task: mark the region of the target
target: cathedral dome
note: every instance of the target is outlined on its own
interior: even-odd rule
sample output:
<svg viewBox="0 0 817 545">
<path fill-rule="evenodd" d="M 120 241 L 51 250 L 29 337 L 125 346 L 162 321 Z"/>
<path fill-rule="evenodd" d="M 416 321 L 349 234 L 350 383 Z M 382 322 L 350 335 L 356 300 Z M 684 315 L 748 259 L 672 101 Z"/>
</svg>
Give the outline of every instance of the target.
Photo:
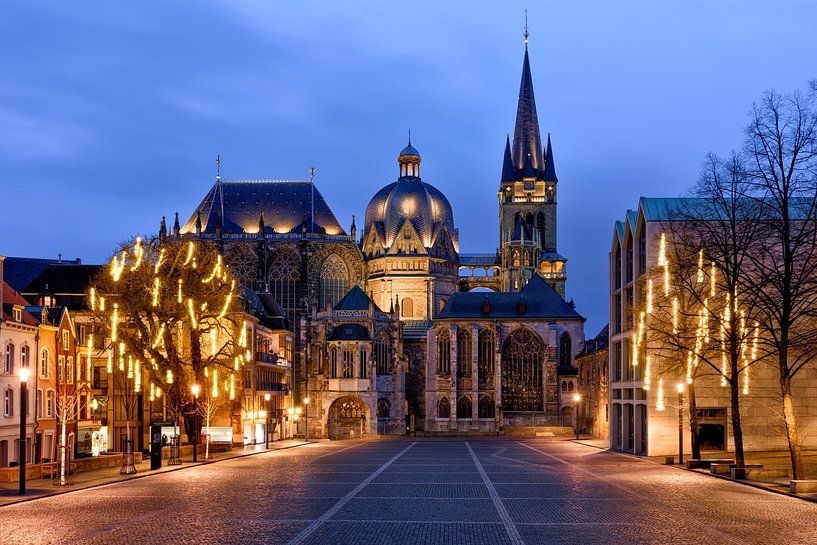
<svg viewBox="0 0 817 545">
<path fill-rule="evenodd" d="M 376 229 L 381 242 L 386 249 L 390 248 L 406 221 L 410 222 L 425 247 L 431 247 L 442 229 L 446 228 L 456 250 L 458 247 L 458 236 L 454 226 L 452 207 L 446 197 L 435 187 L 421 180 L 419 176 L 420 155 L 410 143 L 401 153 L 398 161 L 401 167 L 401 175 L 398 180 L 384 187 L 374 195 L 367 207 L 365 217 L 364 233 L 368 233 L 372 228 Z"/>
</svg>

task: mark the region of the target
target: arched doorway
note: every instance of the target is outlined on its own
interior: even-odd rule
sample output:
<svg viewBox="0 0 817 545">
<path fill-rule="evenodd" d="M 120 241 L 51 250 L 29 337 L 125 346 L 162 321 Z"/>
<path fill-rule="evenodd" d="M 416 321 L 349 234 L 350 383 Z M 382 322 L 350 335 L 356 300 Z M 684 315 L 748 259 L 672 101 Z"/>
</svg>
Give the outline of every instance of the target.
<svg viewBox="0 0 817 545">
<path fill-rule="evenodd" d="M 334 401 L 330 407 L 328 418 L 328 435 L 330 439 L 361 438 L 365 436 L 370 419 L 369 408 L 363 401 L 358 398 L 350 396 L 345 396 Z"/>
<path fill-rule="evenodd" d="M 561 408 L 561 422 L 562 426 L 574 426 L 574 408 L 571 406 L 566 406 Z"/>
<path fill-rule="evenodd" d="M 545 355 L 545 346 L 539 335 L 527 328 L 519 328 L 512 333 L 502 346 L 502 400 L 501 404 L 506 412 L 526 412 L 543 411 L 543 370 Z"/>
</svg>

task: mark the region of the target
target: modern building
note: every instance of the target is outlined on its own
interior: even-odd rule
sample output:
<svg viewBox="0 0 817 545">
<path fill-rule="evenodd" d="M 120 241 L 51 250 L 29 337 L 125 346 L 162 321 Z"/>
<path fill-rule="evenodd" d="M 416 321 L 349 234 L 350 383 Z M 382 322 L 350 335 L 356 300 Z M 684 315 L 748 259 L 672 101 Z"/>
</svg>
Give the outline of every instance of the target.
<svg viewBox="0 0 817 545">
<path fill-rule="evenodd" d="M 650 293 L 657 301 L 663 294 L 664 277 L 669 274 L 669 256 L 672 252 L 670 233 L 682 233 L 684 213 L 690 206 L 705 210 L 692 199 L 657 199 L 641 197 L 636 209 L 626 211 L 623 219 L 615 223 L 609 257 L 609 362 L 610 443 L 612 449 L 653 456 L 677 454 L 679 410 L 683 410 L 682 419 L 688 418 L 688 397 L 679 397 L 677 387 L 685 388 L 690 375 L 694 375 L 697 420 L 702 450 L 732 450 L 734 446 L 730 421 L 731 410 L 729 390 L 716 372 L 698 373 L 694 364 L 686 363 L 687 354 L 682 354 L 652 327 L 647 312 Z M 788 449 L 785 434 L 780 432 L 784 422 L 772 407 L 781 406 L 779 372 L 775 364 L 761 361 L 742 375 L 741 416 L 745 451 Z M 803 431 L 817 427 L 817 402 L 814 395 L 814 386 L 817 382 L 817 368 L 806 366 L 792 383 L 795 408 Z M 803 434 L 803 448 L 817 447 L 817 435 Z M 685 425 L 685 443 L 687 452 L 691 444 L 689 426 Z"/>
</svg>

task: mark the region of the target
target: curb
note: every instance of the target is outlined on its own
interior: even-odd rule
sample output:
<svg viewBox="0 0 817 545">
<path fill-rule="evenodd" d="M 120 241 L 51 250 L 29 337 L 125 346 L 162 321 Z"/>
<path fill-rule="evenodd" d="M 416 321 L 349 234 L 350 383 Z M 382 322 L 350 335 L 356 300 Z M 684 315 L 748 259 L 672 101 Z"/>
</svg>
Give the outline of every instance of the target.
<svg viewBox="0 0 817 545">
<path fill-rule="evenodd" d="M 194 464 L 190 462 L 171 469 L 168 469 L 159 473 L 143 473 L 117 481 L 109 482 L 105 483 L 91 484 L 77 488 L 62 490 L 50 494 L 29 498 L 23 497 L 16 501 L 10 502 L 0 505 L 0 509 L 24 503 L 50 498 L 56 496 L 79 492 L 90 489 L 97 488 L 125 483 L 134 480 L 159 476 L 164 474 L 201 466 L 224 462 L 261 454 L 270 453 L 282 450 L 286 450 L 314 443 L 315 442 L 305 442 L 279 448 L 248 453 L 244 453 L 229 457 L 220 459 L 198 462 Z"/>
<path fill-rule="evenodd" d="M 786 496 L 813 503 L 817 503 L 817 498 L 807 497 L 782 490 L 778 490 L 759 483 L 744 480 L 734 479 L 728 476 L 713 474 L 702 470 L 692 469 L 676 465 L 661 464 L 644 457 L 630 453 L 613 451 L 611 449 L 583 443 L 580 441 L 572 440 L 571 442 L 585 446 L 608 451 L 613 454 L 625 456 L 656 465 L 662 466 L 684 471 L 735 483 L 772 493 Z"/>
</svg>

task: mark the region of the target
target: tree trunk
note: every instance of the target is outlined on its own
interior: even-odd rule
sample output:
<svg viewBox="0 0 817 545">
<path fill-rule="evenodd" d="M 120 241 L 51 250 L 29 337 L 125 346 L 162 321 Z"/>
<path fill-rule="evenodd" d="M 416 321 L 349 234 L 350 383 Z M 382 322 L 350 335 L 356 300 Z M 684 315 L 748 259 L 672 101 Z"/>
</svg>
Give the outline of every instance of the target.
<svg viewBox="0 0 817 545">
<path fill-rule="evenodd" d="M 729 381 L 731 404 L 731 421 L 735 452 L 735 462 L 738 467 L 745 467 L 745 459 L 740 409 L 740 402 L 739 397 L 740 393 L 739 378 L 737 370 L 737 365 L 733 364 L 731 377 Z M 743 371 L 748 373 L 748 368 Z"/>
<path fill-rule="evenodd" d="M 780 382 L 783 404 L 783 414 L 786 430 L 790 454 L 791 464 L 791 479 L 794 480 L 804 478 L 804 470 L 802 458 L 802 450 L 801 439 L 797 427 L 797 419 L 791 389 L 791 378 L 788 374 L 788 366 L 786 361 L 785 370 L 782 361 L 780 364 Z"/>
<path fill-rule="evenodd" d="M 688 385 L 688 389 L 689 393 L 688 397 L 689 413 L 689 420 L 691 439 L 692 459 L 700 459 L 701 457 L 698 419 L 694 380 L 693 383 Z"/>
<path fill-rule="evenodd" d="M 63 417 L 61 424 L 60 447 L 61 445 L 60 452 L 61 461 L 60 468 L 60 484 L 64 485 L 68 484 L 67 475 L 68 463 L 67 456 L 68 450 L 65 443 L 67 439 L 66 434 L 67 433 L 65 419 Z"/>
</svg>

